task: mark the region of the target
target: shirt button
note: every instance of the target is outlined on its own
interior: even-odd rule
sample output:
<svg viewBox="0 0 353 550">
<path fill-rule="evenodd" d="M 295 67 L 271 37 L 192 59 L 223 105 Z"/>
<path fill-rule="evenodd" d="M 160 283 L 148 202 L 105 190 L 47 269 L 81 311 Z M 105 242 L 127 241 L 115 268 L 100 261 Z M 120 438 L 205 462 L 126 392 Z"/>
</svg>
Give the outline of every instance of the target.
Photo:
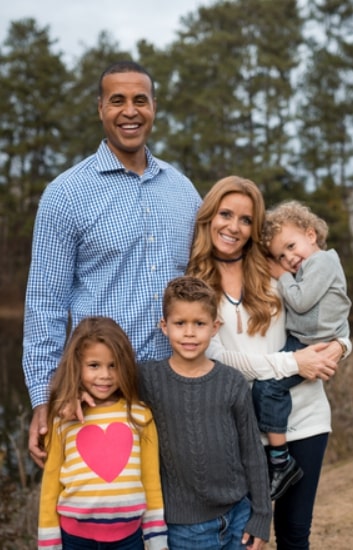
<svg viewBox="0 0 353 550">
<path fill-rule="evenodd" d="M 158 293 L 155 293 L 154 295 L 154 299 L 157 300 L 158 300 L 159 296 Z"/>
<path fill-rule="evenodd" d="M 155 240 L 155 239 L 153 235 L 152 235 L 147 239 L 151 242 L 154 242 Z"/>
<path fill-rule="evenodd" d="M 155 271 L 156 270 L 156 266 L 154 265 L 151 266 L 151 271 Z"/>
</svg>

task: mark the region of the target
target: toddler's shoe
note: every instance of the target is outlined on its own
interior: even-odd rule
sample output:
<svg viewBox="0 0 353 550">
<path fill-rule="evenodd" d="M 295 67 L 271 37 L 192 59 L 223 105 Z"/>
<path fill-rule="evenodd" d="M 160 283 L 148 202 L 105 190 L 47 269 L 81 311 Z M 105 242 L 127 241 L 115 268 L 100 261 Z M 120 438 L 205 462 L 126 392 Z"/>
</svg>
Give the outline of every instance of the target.
<svg viewBox="0 0 353 550">
<path fill-rule="evenodd" d="M 271 500 L 276 500 L 280 498 L 288 490 L 290 486 L 298 482 L 303 476 L 303 470 L 299 466 L 294 458 L 290 456 L 290 458 L 284 467 L 280 469 L 271 469 L 271 479 L 270 486 Z"/>
</svg>

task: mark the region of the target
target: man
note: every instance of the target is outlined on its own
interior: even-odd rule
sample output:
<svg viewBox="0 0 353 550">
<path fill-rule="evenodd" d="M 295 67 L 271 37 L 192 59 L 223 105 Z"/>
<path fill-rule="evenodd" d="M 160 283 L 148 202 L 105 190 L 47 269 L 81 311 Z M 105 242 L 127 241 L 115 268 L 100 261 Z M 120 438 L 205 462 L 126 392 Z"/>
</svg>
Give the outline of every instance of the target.
<svg viewBox="0 0 353 550">
<path fill-rule="evenodd" d="M 128 61 L 115 63 L 104 71 L 99 82 L 98 112 L 106 136 L 96 153 L 57 177 L 46 189 L 41 199 L 34 229 L 32 257 L 26 297 L 24 333 L 24 372 L 34 411 L 29 433 L 29 449 L 32 457 L 38 465 L 42 466 L 47 453 L 41 448 L 41 440 L 47 431 L 46 404 L 50 379 L 62 354 L 69 324 L 74 327 L 83 317 L 96 314 L 110 316 L 119 323 L 129 336 L 139 361 L 162 358 L 168 354 L 168 342 L 159 329 L 162 295 L 168 281 L 184 272 L 188 260 L 195 215 L 202 201 L 190 181 L 170 165 L 152 156 L 146 145 L 156 113 L 153 81 L 147 71 L 136 63 Z"/>
</svg>

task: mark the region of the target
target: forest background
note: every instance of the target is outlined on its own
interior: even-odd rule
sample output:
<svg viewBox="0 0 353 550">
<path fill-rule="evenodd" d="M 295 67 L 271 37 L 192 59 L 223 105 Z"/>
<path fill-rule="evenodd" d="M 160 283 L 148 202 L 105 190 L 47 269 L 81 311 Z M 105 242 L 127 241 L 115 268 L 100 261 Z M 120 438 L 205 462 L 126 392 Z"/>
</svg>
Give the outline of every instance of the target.
<svg viewBox="0 0 353 550">
<path fill-rule="evenodd" d="M 69 65 L 57 48 L 49 27 L 40 27 L 34 19 L 11 21 L 6 39 L 0 46 L 0 314 L 1 318 L 21 317 L 31 251 L 32 230 L 39 199 L 46 185 L 59 173 L 94 152 L 103 136 L 97 112 L 98 79 L 105 67 L 116 60 L 133 59 L 148 69 L 156 81 L 158 112 L 149 145 L 154 154 L 174 164 L 192 180 L 202 195 L 222 176 L 236 174 L 255 180 L 263 192 L 268 208 L 286 198 L 302 200 L 329 223 L 330 231 L 328 245 L 338 250 L 347 278 L 349 296 L 353 295 L 353 0 L 234 0 L 216 2 L 182 18 L 174 41 L 162 49 L 143 39 L 137 43 L 133 53 L 120 49 L 118 37 L 101 30 L 96 43 Z M 351 390 L 353 380 L 352 365 L 348 364 L 343 375 L 328 388 L 334 413 L 335 435 L 331 440 L 327 461 L 343 459 L 353 450 Z M 3 429 L 1 437 L 0 459 L 10 460 L 6 448 L 12 445 L 18 460 L 23 450 Z M 29 490 L 27 463 L 19 461 L 20 486 Z M 0 509 L 0 520 L 14 515 L 10 505 L 7 512 Z M 18 433 L 26 441 L 26 427 Z M 12 538 L 9 548 L 17 548 Z"/>
<path fill-rule="evenodd" d="M 183 19 L 175 41 L 162 50 L 143 39 L 137 43 L 134 58 L 149 70 L 156 80 L 158 107 L 155 127 L 149 145 L 154 153 L 177 166 L 191 179 L 203 195 L 217 179 L 229 174 L 237 174 L 254 180 L 264 193 L 267 207 L 289 197 L 303 200 L 328 222 L 330 229 L 329 245 L 337 249 L 344 265 L 352 295 L 353 171 L 353 0 L 273 0 L 236 0 L 217 3 L 200 9 Z M 96 44 L 85 51 L 72 66 L 67 66 L 62 55 L 54 52 L 55 41 L 48 27 L 40 28 L 33 18 L 11 22 L 6 40 L 0 46 L 0 300 L 2 304 L 22 303 L 30 258 L 33 222 L 40 196 L 46 184 L 62 171 L 96 150 L 103 133 L 97 113 L 97 83 L 103 68 L 116 60 L 133 58 L 131 53 L 120 49 L 115 37 L 102 30 Z"/>
</svg>

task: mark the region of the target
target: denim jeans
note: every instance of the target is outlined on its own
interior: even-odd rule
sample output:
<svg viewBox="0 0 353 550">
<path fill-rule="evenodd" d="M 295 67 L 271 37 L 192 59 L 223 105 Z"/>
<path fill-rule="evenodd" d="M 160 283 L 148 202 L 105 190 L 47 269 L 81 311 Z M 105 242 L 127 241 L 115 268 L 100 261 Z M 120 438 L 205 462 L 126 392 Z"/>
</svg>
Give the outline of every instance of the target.
<svg viewBox="0 0 353 550">
<path fill-rule="evenodd" d="M 299 375 L 295 375 L 278 380 L 273 378 L 265 380 L 255 380 L 252 387 L 252 393 L 254 406 L 260 431 L 264 433 L 286 433 L 288 420 L 292 407 L 292 403 L 289 389 L 303 382 L 304 378 Z M 289 334 L 285 347 L 280 351 L 295 351 L 307 347 L 301 343 L 294 337 Z"/>
<path fill-rule="evenodd" d="M 168 524 L 168 544 L 169 550 L 245 550 L 246 546 L 241 543 L 242 538 L 246 524 L 251 514 L 251 503 L 246 497 L 234 505 L 227 513 L 212 520 L 200 523 L 192 524 Z"/>
<path fill-rule="evenodd" d="M 65 550 L 144 550 L 144 546 L 142 536 L 142 531 L 140 528 L 137 532 L 122 540 L 114 542 L 100 542 L 75 536 L 67 533 L 61 529 L 62 539 L 62 549 Z"/>
</svg>

